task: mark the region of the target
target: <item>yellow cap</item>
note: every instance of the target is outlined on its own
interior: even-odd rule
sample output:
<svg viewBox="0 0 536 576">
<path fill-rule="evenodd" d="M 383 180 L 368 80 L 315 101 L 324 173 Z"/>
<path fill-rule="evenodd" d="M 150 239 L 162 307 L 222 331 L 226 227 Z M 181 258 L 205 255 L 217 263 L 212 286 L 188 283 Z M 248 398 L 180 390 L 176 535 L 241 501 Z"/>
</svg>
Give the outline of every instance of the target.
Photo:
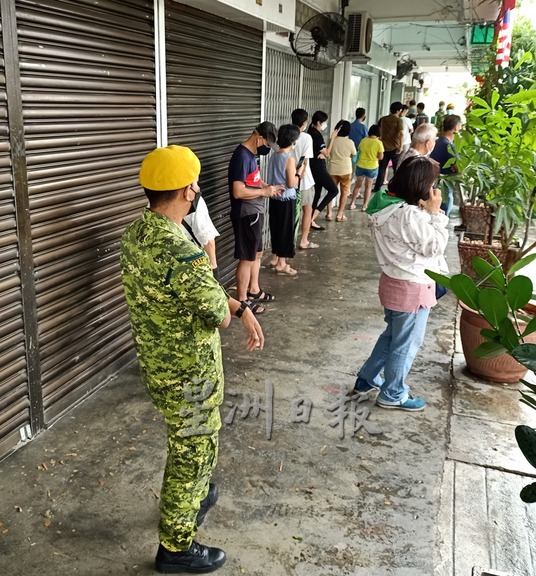
<svg viewBox="0 0 536 576">
<path fill-rule="evenodd" d="M 150 190 L 159 191 L 175 190 L 183 188 L 193 183 L 199 176 L 201 167 L 199 159 L 189 148 L 175 145 L 168 145 L 170 146 L 158 148 L 149 153 L 144 159 L 142 163 L 139 175 L 139 181 L 141 186 Z"/>
</svg>

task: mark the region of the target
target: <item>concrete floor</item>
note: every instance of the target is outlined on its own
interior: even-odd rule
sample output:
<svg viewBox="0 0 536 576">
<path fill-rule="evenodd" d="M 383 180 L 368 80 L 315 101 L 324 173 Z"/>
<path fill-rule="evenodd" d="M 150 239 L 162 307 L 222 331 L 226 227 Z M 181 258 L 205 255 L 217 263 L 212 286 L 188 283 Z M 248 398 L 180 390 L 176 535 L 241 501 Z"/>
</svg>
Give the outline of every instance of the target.
<svg viewBox="0 0 536 576">
<path fill-rule="evenodd" d="M 431 576 L 470 576 L 472 565 L 505 570 L 519 569 L 520 564 L 495 552 L 490 538 L 478 542 L 476 559 L 472 561 L 472 529 L 486 530 L 495 520 L 492 514 L 476 520 L 457 503 L 470 496 L 456 484 L 456 477 L 469 482 L 460 469 L 506 471 L 503 483 L 524 524 L 518 528 L 524 533 L 536 524 L 536 514 L 517 501 L 518 485 L 525 470 L 480 457 L 491 425 L 507 421 L 496 433 L 506 437 L 499 452 L 509 458 L 516 447 L 510 435 L 514 424 L 524 419 L 535 425 L 533 414 L 521 411 L 514 388 L 499 390 L 508 396 L 510 409 L 496 414 L 493 401 L 481 401 L 488 394 L 495 398 L 498 386 L 481 384 L 463 373 L 457 353 L 455 331 L 456 305 L 451 293 L 443 298 L 430 316 L 426 341 L 407 380 L 413 391 L 429 402 L 424 412 L 412 414 L 376 408 L 370 400 L 345 404 L 357 416 L 345 418 L 343 429 L 336 411 L 340 390 L 353 384 L 355 372 L 368 355 L 384 325 L 377 294 L 379 270 L 363 213 L 349 211 L 347 223 L 332 222 L 314 237 L 322 246 L 317 250 L 300 251 L 293 263 L 300 273 L 294 278 L 277 276 L 268 270 L 262 270 L 262 287 L 278 296 L 261 318 L 266 337 L 265 351 L 249 354 L 242 346 L 245 337 L 237 320 L 222 335 L 227 390 L 221 416 L 231 422 L 222 427 L 220 456 L 214 479 L 222 491 L 217 506 L 210 511 L 197 539 L 226 549 L 228 561 L 216 574 L 263 576 Z M 165 456 L 165 428 L 145 393 L 135 366 L 116 377 L 42 435 L 0 463 L 0 574 L 31 576 L 152 574 L 157 543 L 158 497 Z M 266 417 L 266 392 L 273 386 L 273 421 Z M 529 538 L 523 566 L 534 566 Z M 309 422 L 302 422 L 298 414 L 312 402 Z M 243 417 L 248 400 L 260 413 Z M 455 262 L 455 236 L 451 236 L 450 259 Z M 510 472 L 515 472 L 515 488 L 508 489 Z M 516 572 L 516 576 L 533 576 L 535 572 Z M 476 424 L 465 434 L 468 420 Z"/>
</svg>

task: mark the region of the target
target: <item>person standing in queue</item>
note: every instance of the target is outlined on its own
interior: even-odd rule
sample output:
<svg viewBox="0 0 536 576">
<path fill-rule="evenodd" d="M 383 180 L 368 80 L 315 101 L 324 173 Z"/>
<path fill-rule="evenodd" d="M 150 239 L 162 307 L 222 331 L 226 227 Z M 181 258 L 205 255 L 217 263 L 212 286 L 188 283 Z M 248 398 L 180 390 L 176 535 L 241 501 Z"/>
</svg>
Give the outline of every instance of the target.
<svg viewBox="0 0 536 576">
<path fill-rule="evenodd" d="M 313 203 L 313 210 L 311 226 L 311 230 L 323 230 L 325 229 L 314 221 L 318 216 L 332 201 L 338 195 L 338 189 L 333 179 L 327 171 L 326 160 L 329 156 L 338 130 L 334 130 L 330 138 L 328 146 L 326 146 L 322 133 L 327 127 L 328 115 L 322 111 L 317 111 L 313 114 L 311 124 L 308 131 L 313 140 L 313 157 L 310 162 L 311 170 L 315 184 L 315 197 Z M 320 203 L 320 198 L 323 187 L 328 192 Z M 332 215 L 328 208 L 326 219 L 331 221 Z"/>
<path fill-rule="evenodd" d="M 275 296 L 267 293 L 259 286 L 260 265 L 263 254 L 263 231 L 265 211 L 265 198 L 273 198 L 281 195 L 284 186 L 271 186 L 262 181 L 256 155 L 268 155 L 273 147 L 276 147 L 277 131 L 273 123 L 265 121 L 258 125 L 247 140 L 238 145 L 231 158 L 228 169 L 228 181 L 231 206 L 231 217 L 235 238 L 235 248 L 234 257 L 239 260 L 236 270 L 237 297 L 240 302 L 248 301 L 254 314 L 262 314 L 265 310 L 263 304 L 275 300 Z"/>
<path fill-rule="evenodd" d="M 390 107 L 390 114 L 381 118 L 379 124 L 381 131 L 381 138 L 384 148 L 384 154 L 382 159 L 379 164 L 378 174 L 374 185 L 373 192 L 379 191 L 383 187 L 388 167 L 390 161 L 393 168 L 393 172 L 396 172 L 397 165 L 399 156 L 402 151 L 402 145 L 404 133 L 404 125 L 401 116 L 403 105 L 400 101 L 392 103 Z"/>
<path fill-rule="evenodd" d="M 354 388 L 359 394 L 377 390 L 376 405 L 386 409 L 397 409 L 411 412 L 424 410 L 426 403 L 423 398 L 412 396 L 406 379 L 418 351 L 424 341 L 427 321 L 431 309 L 436 303 L 435 283 L 426 274 L 427 269 L 440 273 L 447 273 L 448 269 L 444 254 L 448 241 L 448 219 L 441 211 L 441 191 L 433 187 L 439 175 L 439 167 L 437 163 L 423 156 L 409 158 L 403 163 L 390 181 L 388 191 L 376 193 L 368 205 L 367 212 L 377 257 L 382 272 L 379 282 L 379 297 L 384 310 L 384 318 L 387 326 L 378 339 L 370 355 L 358 372 Z"/>
<path fill-rule="evenodd" d="M 217 501 L 218 489 L 210 480 L 217 461 L 218 433 L 221 426 L 219 407 L 223 400 L 223 372 L 219 328 L 227 328 L 233 315 L 240 317 L 247 334 L 246 349 L 251 350 L 263 349 L 264 334 L 249 305 L 229 297 L 214 277 L 207 254 L 188 239 L 180 224 L 201 196 L 198 182 L 200 163 L 196 155 L 187 147 L 171 145 L 151 151 L 142 162 L 139 180 L 149 200 L 149 206 L 124 232 L 121 243 L 121 273 L 142 380 L 155 406 L 163 414 L 167 427 L 167 458 L 160 497 L 159 545 L 155 563 L 156 570 L 166 573 L 189 572 L 202 573 L 214 571 L 226 561 L 224 550 L 196 543 L 194 537 L 208 510 Z"/>
</svg>

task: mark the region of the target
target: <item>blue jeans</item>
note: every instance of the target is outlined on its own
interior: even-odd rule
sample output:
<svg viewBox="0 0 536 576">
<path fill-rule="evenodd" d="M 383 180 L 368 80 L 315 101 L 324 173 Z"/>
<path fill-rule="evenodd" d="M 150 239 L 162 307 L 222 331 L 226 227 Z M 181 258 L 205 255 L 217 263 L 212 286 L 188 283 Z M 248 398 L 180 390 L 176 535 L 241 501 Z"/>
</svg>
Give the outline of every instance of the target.
<svg viewBox="0 0 536 576">
<path fill-rule="evenodd" d="M 378 398 L 384 403 L 396 405 L 405 403 L 409 396 L 409 388 L 405 383 L 405 379 L 410 370 L 416 355 L 424 340 L 427 321 L 431 308 L 421 308 L 415 313 L 401 312 L 385 309 L 385 321 L 387 325 L 385 330 L 380 336 L 371 354 L 358 373 L 358 378 L 367 382 L 369 386 L 381 389 Z M 384 379 L 379 375 L 383 371 Z"/>
<path fill-rule="evenodd" d="M 445 212 L 445 215 L 449 216 L 453 206 L 454 202 L 454 186 L 451 182 L 447 182 L 448 194 L 448 198 L 446 202 L 442 202 L 441 207 L 440 205 L 441 209 Z"/>
</svg>

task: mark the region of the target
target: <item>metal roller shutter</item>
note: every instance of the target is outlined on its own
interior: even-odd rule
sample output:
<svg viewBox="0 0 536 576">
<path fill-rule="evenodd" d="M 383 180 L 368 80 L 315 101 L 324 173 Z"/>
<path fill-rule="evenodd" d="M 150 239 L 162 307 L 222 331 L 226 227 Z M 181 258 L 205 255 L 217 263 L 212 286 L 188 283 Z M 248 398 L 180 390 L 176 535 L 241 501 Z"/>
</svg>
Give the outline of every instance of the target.
<svg viewBox="0 0 536 576">
<path fill-rule="evenodd" d="M 303 108 L 308 111 L 310 118 L 316 110 L 323 110 L 329 115 L 331 111 L 334 72 L 333 68 L 325 70 L 311 70 L 302 66 L 294 54 L 287 53 L 275 48 L 267 48 L 266 65 L 265 114 L 266 119 L 272 121 L 278 127 L 282 124 L 289 123 L 292 110 L 299 107 Z"/>
<path fill-rule="evenodd" d="M 302 107 L 308 111 L 311 117 L 315 111 L 321 110 L 330 115 L 331 111 L 333 88 L 334 70 L 331 68 L 324 70 L 311 70 L 304 67 L 303 74 Z M 333 127 L 339 118 L 330 118 L 330 123 Z"/>
<path fill-rule="evenodd" d="M 293 110 L 299 107 L 300 79 L 300 70 L 301 66 L 295 54 L 286 53 L 276 49 L 268 48 L 266 55 L 265 113 L 265 118 L 274 123 L 277 127 L 291 122 L 291 114 Z"/>
<path fill-rule="evenodd" d="M 227 178 L 228 162 L 236 146 L 248 137 L 260 120 L 262 79 L 262 32 L 174 2 L 166 2 L 167 111 L 169 143 L 190 146 L 199 157 L 202 165 L 200 184 L 212 218 L 221 235 L 217 240 L 218 262 L 223 282 L 227 284 L 234 275 L 235 262 L 233 257 L 234 241 L 229 215 L 230 211 Z"/>
<path fill-rule="evenodd" d="M 1 352 L 0 357 L 0 456 L 10 450 L 20 439 L 19 430 L 30 426 L 30 405 L 26 364 L 20 272 L 12 168 L 7 116 L 5 75 L 2 30 L 0 30 L 0 210 L 0 348 Z"/>
<path fill-rule="evenodd" d="M 120 282 L 118 257 L 120 236 L 126 224 L 137 216 L 146 202 L 137 180 L 139 166 L 145 154 L 156 146 L 153 2 L 143 0 L 103 1 L 83 0 L 19 0 L 17 4 L 21 82 L 32 240 L 33 244 L 43 401 L 47 424 L 133 357 L 129 322 Z"/>
</svg>

